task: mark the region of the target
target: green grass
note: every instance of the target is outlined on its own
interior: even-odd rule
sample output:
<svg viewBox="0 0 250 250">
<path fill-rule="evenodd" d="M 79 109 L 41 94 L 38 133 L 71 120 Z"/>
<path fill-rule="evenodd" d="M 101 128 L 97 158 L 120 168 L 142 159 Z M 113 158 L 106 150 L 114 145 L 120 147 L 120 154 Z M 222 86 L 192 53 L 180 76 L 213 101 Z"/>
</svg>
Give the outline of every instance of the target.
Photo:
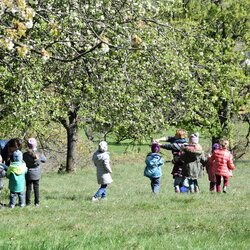
<svg viewBox="0 0 250 250">
<path fill-rule="evenodd" d="M 206 174 L 200 181 L 202 192 L 198 194 L 174 194 L 173 189 L 173 180 L 170 174 L 172 166 L 169 162 L 164 165 L 160 193 L 156 196 L 151 193 L 149 180 L 143 176 L 145 154 L 135 154 L 131 156 L 116 156 L 111 154 L 112 159 L 113 175 L 114 182 L 108 187 L 108 201 L 92 203 L 90 199 L 98 187 L 96 183 L 95 168 L 89 167 L 72 174 L 59 175 L 52 172 L 44 173 L 40 183 L 41 199 L 40 208 L 30 207 L 10 209 L 6 207 L 0 209 L 1 214 L 0 233 L 0 249 L 94 249 L 222 249 L 249 249 L 250 243 L 250 217 L 249 196 L 250 184 L 249 179 L 250 173 L 249 162 L 238 162 L 233 176 L 230 180 L 229 194 L 210 194 L 208 190 L 208 182 Z M 8 204 L 7 189 L 1 193 L 1 202 Z M 4 181 L 7 187 L 7 180 Z"/>
</svg>

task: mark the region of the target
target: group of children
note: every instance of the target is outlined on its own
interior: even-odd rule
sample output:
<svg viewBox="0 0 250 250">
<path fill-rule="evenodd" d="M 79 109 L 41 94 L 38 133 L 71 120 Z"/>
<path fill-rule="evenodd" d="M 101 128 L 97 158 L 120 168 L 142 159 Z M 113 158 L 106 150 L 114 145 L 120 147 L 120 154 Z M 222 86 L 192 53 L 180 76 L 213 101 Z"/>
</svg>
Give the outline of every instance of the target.
<svg viewBox="0 0 250 250">
<path fill-rule="evenodd" d="M 207 157 L 205 155 L 201 145 L 199 143 L 199 134 L 195 133 L 190 136 L 188 142 L 186 139 L 186 131 L 182 129 L 178 129 L 174 137 L 165 137 L 158 139 L 153 139 L 151 147 L 151 151 L 146 158 L 146 166 L 143 174 L 150 179 L 151 183 L 152 192 L 157 193 L 160 186 L 160 178 L 162 174 L 161 168 L 164 162 L 162 157 L 159 153 L 161 148 L 171 150 L 173 155 L 173 168 L 172 173 L 174 181 L 174 189 L 176 193 L 185 192 L 190 192 L 192 193 L 200 191 L 198 179 L 202 177 L 204 168 L 206 167 L 210 184 L 209 188 L 211 192 L 217 191 L 219 194 L 221 191 L 221 180 L 223 177 L 223 192 L 226 193 L 227 189 L 229 176 L 232 176 L 232 171 L 235 167 L 233 163 L 233 157 L 228 149 L 229 143 L 227 139 L 222 139 L 217 143 L 212 146 L 212 154 Z M 168 142 L 168 144 L 161 144 L 162 141 Z"/>
<path fill-rule="evenodd" d="M 3 177 L 7 177 L 9 180 L 9 186 L 10 194 L 9 207 L 14 208 L 16 204 L 16 198 L 18 195 L 18 203 L 20 207 L 24 207 L 26 202 L 27 206 L 31 204 L 31 198 L 32 185 L 34 190 L 34 202 L 36 207 L 40 206 L 39 205 L 39 180 L 41 176 L 41 171 L 40 164 L 46 162 L 46 157 L 38 152 L 37 147 L 37 142 L 35 138 L 29 138 L 27 141 L 28 150 L 23 154 L 20 149 L 20 145 L 16 143 L 16 139 L 12 139 L 9 141 L 1 141 L 0 145 L 2 145 L 0 158 L 1 162 L 0 166 L 0 177 L 1 189 L 3 188 L 2 179 Z M 26 194 L 25 191 L 25 182 L 26 184 Z M 5 163 L 2 163 L 3 159 Z"/>
<path fill-rule="evenodd" d="M 198 180 L 203 174 L 203 169 L 206 167 L 210 184 L 209 188 L 211 192 L 217 191 L 219 194 L 221 191 L 221 179 L 223 179 L 223 192 L 227 193 L 228 179 L 235 167 L 233 163 L 233 157 L 228 149 L 229 143 L 227 139 L 222 139 L 217 143 L 212 146 L 212 154 L 205 157 L 204 151 L 199 143 L 199 134 L 195 133 L 190 136 L 188 142 L 186 139 L 187 135 L 185 130 L 178 129 L 174 137 L 165 137 L 153 140 L 151 146 L 151 152 L 147 155 L 145 160 L 146 166 L 144 170 L 144 175 L 150 179 L 151 183 L 151 188 L 153 193 L 158 193 L 160 186 L 160 181 L 162 174 L 162 168 L 164 160 L 160 153 L 161 148 L 172 151 L 173 159 L 173 166 L 172 173 L 174 181 L 174 189 L 176 193 L 185 192 L 190 192 L 192 193 L 200 191 Z M 27 142 L 28 150 L 23 154 L 15 144 L 10 140 L 5 148 L 1 149 L 0 162 L 4 158 L 4 163 L 0 163 L 0 189 L 2 189 L 2 177 L 6 176 L 9 180 L 10 200 L 9 207 L 13 208 L 16 204 L 16 195 L 19 199 L 19 206 L 22 207 L 31 203 L 30 197 L 33 185 L 35 201 L 35 206 L 39 206 L 39 181 L 41 174 L 40 164 L 46 161 L 46 157 L 38 152 L 37 147 L 37 142 L 35 138 L 30 138 Z M 113 181 L 111 176 L 112 170 L 110 166 L 110 160 L 107 142 L 101 141 L 98 146 L 97 150 L 93 155 L 92 159 L 96 167 L 97 181 L 100 186 L 92 198 L 92 201 L 105 200 L 107 195 L 107 186 Z M 26 197 L 24 197 L 25 181 L 26 183 Z M 162 141 L 169 142 L 166 144 L 161 144 Z M 2 152 L 6 151 L 6 155 Z"/>
<path fill-rule="evenodd" d="M 150 179 L 151 187 L 153 193 L 158 193 L 160 186 L 160 181 L 162 174 L 162 167 L 164 163 L 164 159 L 160 153 L 161 148 L 172 151 L 173 159 L 173 166 L 172 173 L 174 181 L 174 189 L 176 193 L 182 193 L 187 192 L 194 193 L 198 193 L 200 190 L 198 179 L 202 177 L 204 168 L 206 168 L 210 184 L 209 190 L 212 192 L 216 191 L 220 194 L 221 190 L 221 179 L 223 179 L 223 192 L 227 193 L 228 179 L 235 167 L 233 163 L 233 157 L 228 148 L 230 143 L 225 139 L 221 139 L 212 146 L 212 154 L 206 157 L 201 145 L 199 143 L 199 134 L 197 133 L 191 134 L 188 141 L 186 140 L 187 136 L 186 130 L 178 129 L 174 137 L 165 137 L 153 140 L 151 146 L 151 152 L 147 154 L 145 162 L 146 166 L 144 170 L 144 175 Z M 107 186 L 112 182 L 111 174 L 112 172 L 109 161 L 110 159 L 107 151 L 108 147 L 106 141 L 101 141 L 97 150 L 94 154 L 92 159 L 97 169 L 97 178 L 98 182 L 101 186 L 92 198 L 92 201 L 97 201 L 100 199 L 106 199 Z M 162 141 L 169 142 L 166 144 L 161 144 Z"/>
</svg>

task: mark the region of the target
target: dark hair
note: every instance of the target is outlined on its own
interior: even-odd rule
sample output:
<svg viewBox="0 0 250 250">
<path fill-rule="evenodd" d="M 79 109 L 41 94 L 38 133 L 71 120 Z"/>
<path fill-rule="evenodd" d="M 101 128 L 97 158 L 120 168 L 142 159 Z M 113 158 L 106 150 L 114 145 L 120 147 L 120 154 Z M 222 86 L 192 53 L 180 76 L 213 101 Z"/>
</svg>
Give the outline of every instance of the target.
<svg viewBox="0 0 250 250">
<path fill-rule="evenodd" d="M 158 153 L 160 150 L 160 145 L 156 143 L 152 143 L 151 148 L 152 153 Z"/>
<path fill-rule="evenodd" d="M 14 139 L 10 139 L 8 143 L 8 147 L 14 147 L 20 149 L 22 144 L 22 140 L 18 138 L 12 138 Z"/>
</svg>

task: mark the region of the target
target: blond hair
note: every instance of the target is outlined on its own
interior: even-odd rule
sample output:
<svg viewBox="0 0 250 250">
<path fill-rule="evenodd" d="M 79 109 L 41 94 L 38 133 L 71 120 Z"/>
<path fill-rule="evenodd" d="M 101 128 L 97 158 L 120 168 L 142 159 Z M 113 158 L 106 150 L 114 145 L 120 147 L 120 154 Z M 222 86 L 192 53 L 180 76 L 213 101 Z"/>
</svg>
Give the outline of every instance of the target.
<svg viewBox="0 0 250 250">
<path fill-rule="evenodd" d="M 175 137 L 179 139 L 184 138 L 188 137 L 187 136 L 187 131 L 183 129 L 177 129 L 176 132 Z"/>
<path fill-rule="evenodd" d="M 223 147 L 224 149 L 229 147 L 229 141 L 226 139 L 221 139 L 220 138 L 219 143 L 222 149 Z"/>
</svg>

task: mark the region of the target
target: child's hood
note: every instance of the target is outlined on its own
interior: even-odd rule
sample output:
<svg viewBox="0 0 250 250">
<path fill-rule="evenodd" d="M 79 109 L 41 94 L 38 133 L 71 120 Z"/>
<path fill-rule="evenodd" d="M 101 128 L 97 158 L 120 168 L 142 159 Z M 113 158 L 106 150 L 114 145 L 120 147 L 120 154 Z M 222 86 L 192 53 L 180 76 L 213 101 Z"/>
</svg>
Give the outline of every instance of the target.
<svg viewBox="0 0 250 250">
<path fill-rule="evenodd" d="M 97 159 L 100 160 L 105 160 L 107 158 L 108 154 L 107 152 L 101 152 L 103 153 L 98 153 L 97 155 Z"/>
<path fill-rule="evenodd" d="M 156 153 L 149 153 L 146 158 L 146 161 L 145 161 L 147 165 L 163 164 L 164 161 L 162 157 L 160 157 L 162 156 Z"/>
<path fill-rule="evenodd" d="M 23 162 L 12 162 L 7 171 L 7 176 L 11 174 L 12 173 L 17 174 L 15 175 L 20 175 L 25 173 L 27 169 L 25 162 L 21 161 Z"/>
</svg>

